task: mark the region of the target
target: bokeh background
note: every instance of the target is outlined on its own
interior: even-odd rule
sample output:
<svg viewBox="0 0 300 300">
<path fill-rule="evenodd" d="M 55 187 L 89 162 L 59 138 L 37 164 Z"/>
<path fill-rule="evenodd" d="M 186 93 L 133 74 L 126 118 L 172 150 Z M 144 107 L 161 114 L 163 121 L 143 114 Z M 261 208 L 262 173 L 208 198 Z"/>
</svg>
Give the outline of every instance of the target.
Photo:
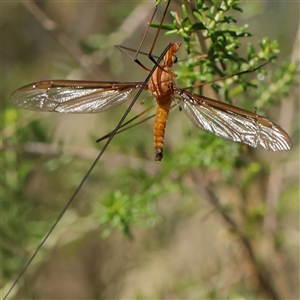
<svg viewBox="0 0 300 300">
<path fill-rule="evenodd" d="M 197 131 L 184 115 L 175 110 L 171 115 L 167 128 L 165 157 L 161 164 L 153 161 L 152 120 L 114 138 L 102 160 L 96 167 L 71 206 L 12 293 L 12 299 L 295 299 L 299 298 L 299 87 L 288 90 L 285 98 L 268 112 L 269 117 L 284 128 L 293 137 L 293 149 L 287 153 L 266 153 L 260 150 L 241 149 L 241 161 L 248 163 L 248 168 L 233 172 L 231 177 L 225 180 L 219 168 L 193 168 L 177 174 L 186 159 L 192 164 L 195 157 L 179 156 L 177 149 L 189 144 Z M 67 115 L 16 110 L 9 105 L 9 95 L 20 86 L 46 79 L 80 79 L 126 81 L 143 81 L 147 74 L 113 45 L 118 44 L 137 49 L 153 11 L 155 1 L 85 1 L 1 2 L 2 44 L 2 86 L 1 90 L 2 154 L 2 282 L 3 292 L 7 291 L 76 188 L 96 156 L 102 145 L 95 145 L 95 139 L 113 129 L 126 107 L 122 106 L 111 111 L 93 115 Z M 253 36 L 244 41 L 254 43 L 266 36 L 279 42 L 280 52 L 274 68 L 283 61 L 299 60 L 299 2 L 278 1 L 240 2 L 243 13 L 236 12 L 235 17 L 240 25 L 247 23 Z M 115 216 L 115 228 L 107 223 L 105 218 L 113 220 L 113 210 L 104 210 L 114 200 L 117 207 L 118 201 L 129 202 L 131 207 L 137 203 L 138 209 L 135 225 L 127 230 L 121 230 L 122 218 Z M 180 37 L 160 34 L 154 53 L 159 55 L 169 41 L 177 41 Z M 144 109 L 143 101 L 153 103 L 146 92 L 135 106 L 132 115 Z M 156 30 L 151 29 L 142 48 L 148 52 Z M 172 1 L 171 10 L 180 12 L 180 1 Z M 182 48 L 177 56 L 185 60 L 187 54 Z M 164 6 L 162 2 L 157 17 L 159 21 Z M 151 66 L 146 57 L 140 56 L 142 61 Z"/>
</svg>

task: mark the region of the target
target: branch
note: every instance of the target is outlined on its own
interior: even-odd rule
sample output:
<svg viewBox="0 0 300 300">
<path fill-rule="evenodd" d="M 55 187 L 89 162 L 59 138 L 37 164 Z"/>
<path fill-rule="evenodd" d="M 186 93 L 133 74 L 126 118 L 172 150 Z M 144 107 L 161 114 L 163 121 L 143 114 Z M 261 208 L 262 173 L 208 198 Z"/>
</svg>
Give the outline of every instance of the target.
<svg viewBox="0 0 300 300">
<path fill-rule="evenodd" d="M 276 230 L 277 226 L 276 213 L 278 204 L 278 200 L 280 196 L 282 189 L 282 183 L 285 176 L 286 164 L 282 162 L 281 164 L 271 163 L 270 174 L 268 182 L 266 202 L 267 206 L 267 211 L 264 220 L 264 228 L 267 233 L 273 234 Z M 294 88 L 293 97 L 291 96 L 287 99 L 281 102 L 279 122 L 282 126 L 287 132 L 291 133 L 291 127 L 295 110 L 295 103 L 294 99 L 299 99 L 299 83 L 298 86 Z M 297 61 L 298 59 L 300 48 L 300 26 L 299 24 L 298 31 L 293 49 L 292 57 L 293 61 Z"/>
<path fill-rule="evenodd" d="M 216 184 L 202 178 L 199 181 L 199 174 L 194 171 L 191 171 L 191 175 L 196 193 L 202 195 L 203 198 L 211 204 L 222 219 L 229 228 L 239 239 L 243 247 L 246 251 L 248 260 L 258 281 L 261 291 L 271 299 L 275 300 L 280 299 L 278 292 L 275 287 L 272 280 L 272 276 L 269 275 L 262 263 L 260 263 L 254 250 L 250 239 L 240 230 L 240 226 L 222 206 L 216 193 L 218 189 Z"/>
<path fill-rule="evenodd" d="M 94 66 L 95 65 L 93 61 L 89 56 L 84 54 L 78 45 L 71 39 L 59 28 L 58 24 L 47 16 L 33 1 L 29 0 L 30 1 L 21 2 L 36 19 L 45 30 L 48 31 L 79 64 L 84 70 L 94 78 L 102 78 L 108 80 L 107 76 Z"/>
</svg>

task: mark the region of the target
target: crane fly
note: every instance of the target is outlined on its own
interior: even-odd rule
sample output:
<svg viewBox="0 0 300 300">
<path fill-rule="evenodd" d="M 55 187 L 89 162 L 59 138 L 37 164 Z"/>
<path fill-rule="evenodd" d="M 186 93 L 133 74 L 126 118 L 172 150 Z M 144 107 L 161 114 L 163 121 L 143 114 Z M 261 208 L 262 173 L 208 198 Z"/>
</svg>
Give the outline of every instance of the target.
<svg viewBox="0 0 300 300">
<path fill-rule="evenodd" d="M 27 85 L 15 91 L 9 101 L 16 107 L 37 111 L 64 113 L 96 113 L 106 111 L 124 103 L 134 91 L 139 90 L 113 132 L 107 135 L 109 139 L 63 208 L 56 220 L 10 288 L 4 299 L 6 298 L 25 272 L 38 252 L 55 228 L 87 179 L 115 134 L 119 132 L 123 121 L 143 89 L 149 91 L 156 100 L 157 105 L 154 124 L 154 144 L 156 161 L 161 161 L 163 157 L 165 127 L 172 102 L 183 101 L 180 105 L 187 116 L 196 126 L 214 135 L 255 147 L 260 147 L 266 150 L 275 151 L 288 151 L 291 147 L 291 139 L 285 131 L 273 122 L 264 117 L 252 112 L 200 95 L 189 92 L 176 86 L 175 81 L 176 75 L 172 70 L 173 65 L 177 62 L 176 54 L 181 46 L 180 42 L 170 43 L 156 62 L 151 56 L 159 31 L 158 30 L 148 56 L 156 65 L 150 70 L 144 67 L 136 58 L 144 39 L 142 41 L 135 57 L 135 61 L 149 72 L 147 79 L 142 82 L 87 81 L 57 80 L 43 81 Z M 161 26 L 170 2 L 169 0 L 160 23 Z M 255 72 L 259 67 L 251 70 Z M 154 18 L 155 11 L 150 22 Z M 246 73 L 247 71 L 236 74 Z"/>
<path fill-rule="evenodd" d="M 162 64 L 157 67 L 144 89 L 150 91 L 156 100 L 157 105 L 154 124 L 154 144 L 156 161 L 161 161 L 163 156 L 164 138 L 166 123 L 172 102 L 179 96 L 183 102 L 183 109 L 188 118 L 198 127 L 217 136 L 254 147 L 260 147 L 265 150 L 276 151 L 286 151 L 291 149 L 291 140 L 288 134 L 280 127 L 268 119 L 255 113 L 203 96 L 192 93 L 180 88 L 175 85 L 175 79 L 177 75 L 172 72 L 172 66 L 177 60 L 176 54 L 182 43 L 176 42 L 171 44 L 163 59 Z M 19 107 L 30 110 L 63 113 L 96 113 L 105 111 L 124 103 L 132 92 L 142 87 L 143 82 L 74 81 L 66 80 L 54 80 L 52 81 L 44 81 L 24 86 L 13 93 L 10 100 L 13 105 Z"/>
</svg>

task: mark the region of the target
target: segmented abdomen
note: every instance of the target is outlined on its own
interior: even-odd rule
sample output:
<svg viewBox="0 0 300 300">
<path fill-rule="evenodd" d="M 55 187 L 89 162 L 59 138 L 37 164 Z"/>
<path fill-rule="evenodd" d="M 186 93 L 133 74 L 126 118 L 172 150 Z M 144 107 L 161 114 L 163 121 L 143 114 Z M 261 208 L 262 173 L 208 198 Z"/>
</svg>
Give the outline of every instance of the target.
<svg viewBox="0 0 300 300">
<path fill-rule="evenodd" d="M 156 153 L 155 156 L 155 160 L 157 161 L 161 161 L 163 156 L 164 139 L 164 135 L 166 123 L 168 115 L 172 101 L 171 97 L 167 99 L 163 99 L 166 100 L 163 105 L 158 103 L 155 119 L 154 126 L 154 145 Z"/>
</svg>

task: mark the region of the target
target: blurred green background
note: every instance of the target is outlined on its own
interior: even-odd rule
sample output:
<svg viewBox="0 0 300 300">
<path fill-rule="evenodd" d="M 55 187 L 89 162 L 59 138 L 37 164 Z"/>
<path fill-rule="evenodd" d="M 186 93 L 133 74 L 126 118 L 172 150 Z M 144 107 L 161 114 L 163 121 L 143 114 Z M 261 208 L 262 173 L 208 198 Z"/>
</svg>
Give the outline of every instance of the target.
<svg viewBox="0 0 300 300">
<path fill-rule="evenodd" d="M 272 153 L 251 149 L 204 134 L 203 149 L 198 146 L 198 131 L 182 113 L 175 109 L 171 114 L 166 130 L 166 147 L 163 162 L 154 162 L 152 120 L 116 137 L 67 212 L 12 293 L 12 299 L 283 299 L 299 299 L 299 88 L 287 88 L 281 102 L 274 102 L 264 113 L 288 132 L 293 139 L 293 149 L 287 153 Z M 70 115 L 24 111 L 10 107 L 9 97 L 14 90 L 26 84 L 47 79 L 79 79 L 125 81 L 143 81 L 147 74 L 117 49 L 113 45 L 120 44 L 137 49 L 153 11 L 155 1 L 44 1 L 40 2 L 2 2 L 2 37 L 1 142 L 2 236 L 2 287 L 5 294 L 91 165 L 102 145 L 95 145 L 95 139 L 113 129 L 126 107 L 122 106 L 101 114 L 87 115 Z M 256 43 L 264 37 L 278 40 L 280 51 L 276 63 L 265 67 L 271 74 L 282 61 L 299 60 L 299 3 L 283 1 L 269 2 L 254 2 L 242 1 L 240 5 L 244 12 L 234 12 L 239 26 L 247 23 L 253 36 L 243 40 L 242 52 L 248 42 Z M 159 55 L 169 41 L 182 40 L 178 37 L 161 35 L 153 53 Z M 135 106 L 132 116 L 153 102 L 148 93 L 144 93 Z M 156 31 L 151 28 L 142 50 L 148 51 Z M 179 1 L 172 1 L 170 10 L 181 12 Z M 177 58 L 184 60 L 188 55 L 182 48 Z M 248 104 L 254 111 L 256 99 L 250 99 Z M 158 21 L 165 5 L 161 3 L 157 17 Z M 151 68 L 147 58 L 140 56 L 142 61 Z"/>
</svg>

